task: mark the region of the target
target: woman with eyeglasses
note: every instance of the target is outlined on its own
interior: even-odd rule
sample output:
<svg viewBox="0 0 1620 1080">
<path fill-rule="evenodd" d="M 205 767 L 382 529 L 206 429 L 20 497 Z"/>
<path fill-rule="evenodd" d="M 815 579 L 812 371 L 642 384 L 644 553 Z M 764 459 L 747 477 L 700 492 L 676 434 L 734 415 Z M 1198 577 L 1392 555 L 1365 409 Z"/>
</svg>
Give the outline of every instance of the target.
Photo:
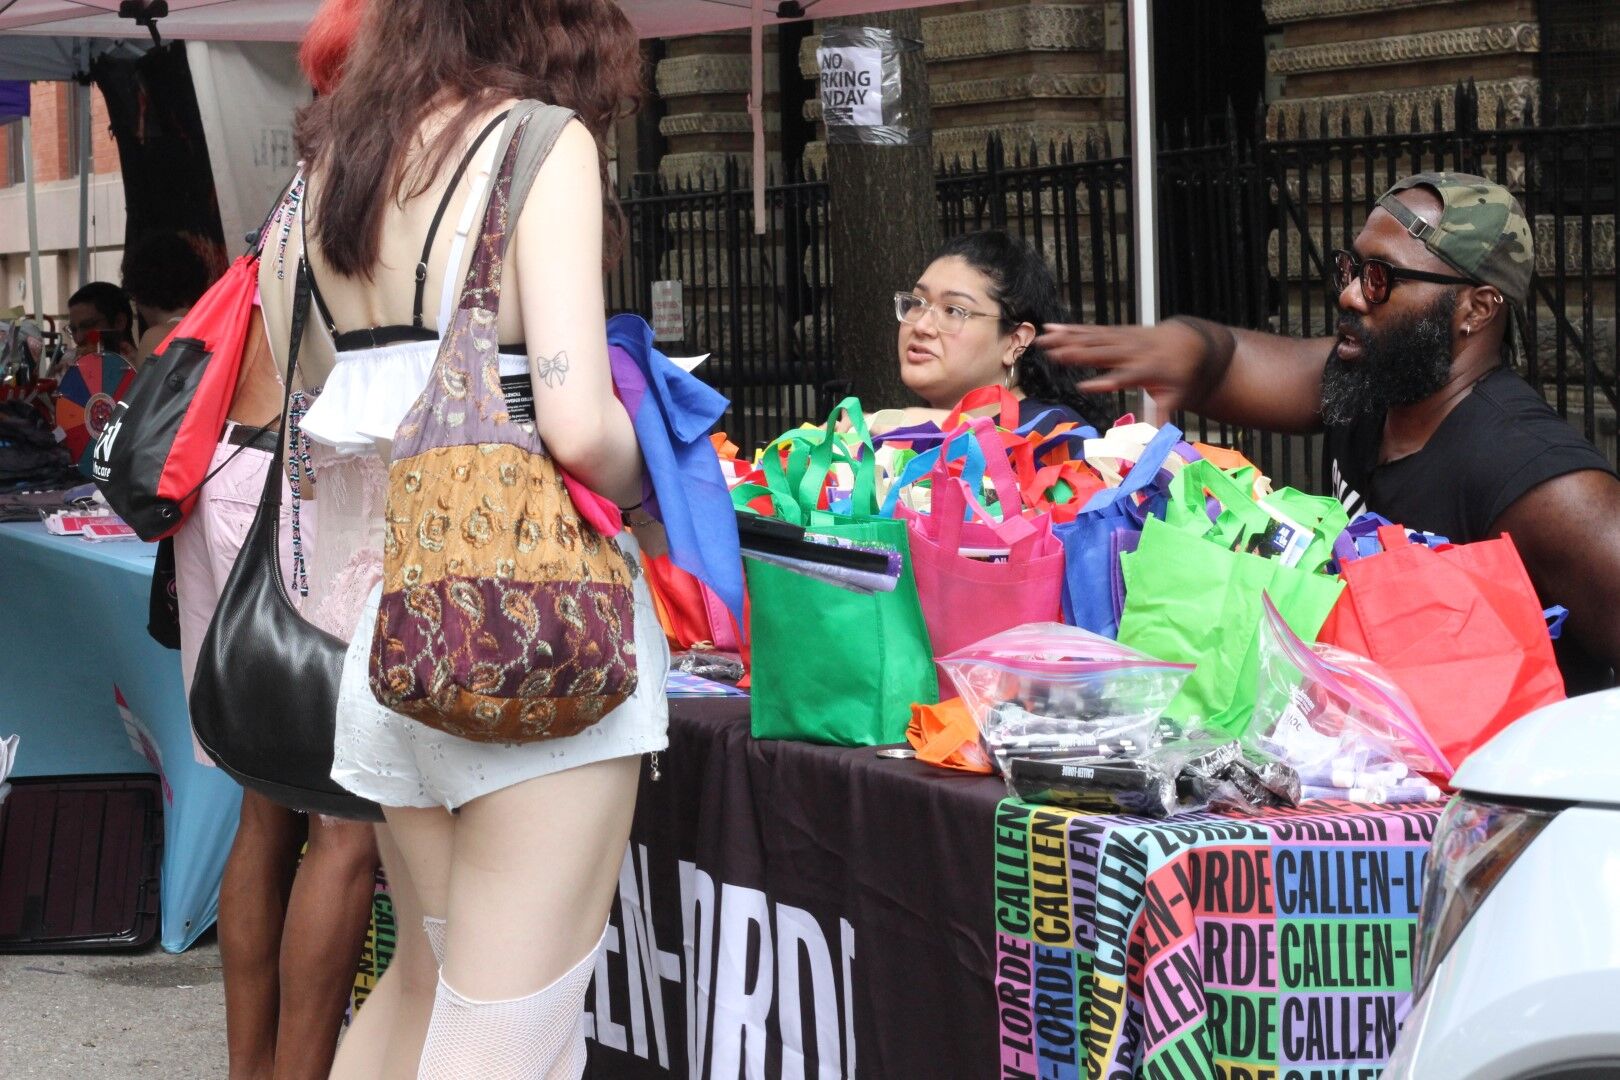
<svg viewBox="0 0 1620 1080">
<path fill-rule="evenodd" d="M 902 380 L 927 406 L 883 410 L 867 418 L 875 433 L 946 418 L 950 409 L 971 391 L 984 386 L 1003 386 L 1021 400 L 1020 417 L 1025 422 L 1038 419 L 1042 432 L 1064 422 L 1099 423 L 1107 419 L 1101 401 L 1074 389 L 1074 377 L 1057 374 L 1034 339 L 1040 327 L 1063 319 L 1058 281 L 1042 256 L 1024 241 L 1001 230 L 988 230 L 952 238 L 939 251 L 909 291 L 897 293 L 894 299 L 899 327 L 897 350 Z"/>
</svg>

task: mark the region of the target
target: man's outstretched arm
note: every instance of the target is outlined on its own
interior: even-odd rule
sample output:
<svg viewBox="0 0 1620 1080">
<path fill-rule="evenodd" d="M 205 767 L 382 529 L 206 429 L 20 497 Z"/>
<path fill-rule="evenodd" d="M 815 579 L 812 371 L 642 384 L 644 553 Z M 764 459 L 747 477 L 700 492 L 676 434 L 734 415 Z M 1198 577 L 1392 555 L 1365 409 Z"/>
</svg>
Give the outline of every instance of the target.
<svg viewBox="0 0 1620 1080">
<path fill-rule="evenodd" d="M 1334 343 L 1334 338 L 1295 338 L 1234 328 L 1200 319 L 1179 316 L 1153 327 L 1123 326 L 1051 325 L 1036 341 L 1053 361 L 1096 371 L 1079 385 L 1083 391 L 1098 393 L 1144 388 L 1167 410 L 1185 409 L 1217 421 L 1288 433 L 1309 433 L 1321 429 L 1320 405 L 1323 370 Z"/>
</svg>

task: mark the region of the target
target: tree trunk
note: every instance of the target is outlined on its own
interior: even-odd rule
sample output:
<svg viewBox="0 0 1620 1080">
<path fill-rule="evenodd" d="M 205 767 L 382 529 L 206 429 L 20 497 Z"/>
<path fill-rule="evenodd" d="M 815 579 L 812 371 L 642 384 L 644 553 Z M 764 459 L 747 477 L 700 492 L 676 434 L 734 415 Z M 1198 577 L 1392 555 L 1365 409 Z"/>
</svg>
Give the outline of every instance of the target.
<svg viewBox="0 0 1620 1080">
<path fill-rule="evenodd" d="M 897 355 L 897 328 L 891 298 L 896 291 L 910 288 L 941 241 L 930 138 L 915 146 L 831 145 L 828 150 L 830 263 L 832 272 L 833 338 L 837 374 L 860 398 L 868 411 L 918 402 L 902 382 Z M 903 95 L 919 127 L 929 125 L 927 70 L 921 49 L 902 55 Z M 828 21 L 833 24 L 881 27 L 901 37 L 921 41 L 920 15 L 915 11 L 896 11 Z"/>
</svg>

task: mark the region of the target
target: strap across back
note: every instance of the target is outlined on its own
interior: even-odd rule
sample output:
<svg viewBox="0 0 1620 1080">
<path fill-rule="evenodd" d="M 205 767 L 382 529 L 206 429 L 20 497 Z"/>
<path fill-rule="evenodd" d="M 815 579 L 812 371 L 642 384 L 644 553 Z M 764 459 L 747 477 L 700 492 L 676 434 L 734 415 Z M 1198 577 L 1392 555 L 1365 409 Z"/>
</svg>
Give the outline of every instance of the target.
<svg viewBox="0 0 1620 1080">
<path fill-rule="evenodd" d="M 368 349 L 404 342 L 437 341 L 441 332 L 424 324 L 424 304 L 428 263 L 437 233 L 453 195 L 481 146 L 511 116 L 508 109 L 491 119 L 469 146 L 451 177 L 438 204 L 427 232 L 419 261 L 414 270 L 415 279 L 412 320 L 409 325 L 395 325 L 340 331 L 320 290 L 311 268 L 307 270 L 314 304 L 332 337 L 335 349 L 340 352 Z M 526 353 L 526 347 L 521 343 L 502 347 L 503 352 Z M 305 214 L 300 214 L 300 229 L 304 230 Z M 307 254 L 307 230 L 305 230 L 305 249 Z M 454 274 L 454 265 L 445 272 Z"/>
</svg>

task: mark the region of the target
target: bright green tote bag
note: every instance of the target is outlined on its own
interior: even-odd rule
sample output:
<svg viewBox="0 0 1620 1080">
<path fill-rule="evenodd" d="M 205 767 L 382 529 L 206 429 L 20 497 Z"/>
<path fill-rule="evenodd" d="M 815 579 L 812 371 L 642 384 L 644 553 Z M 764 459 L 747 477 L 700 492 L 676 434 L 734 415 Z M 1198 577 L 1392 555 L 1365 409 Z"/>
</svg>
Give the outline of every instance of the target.
<svg viewBox="0 0 1620 1080">
<path fill-rule="evenodd" d="M 741 486 L 733 494 L 738 507 L 768 490 L 777 519 L 805 526 L 810 532 L 878 545 L 902 553 L 903 569 L 894 592 L 863 595 L 815 580 L 781 567 L 745 558 L 749 591 L 752 674 L 752 734 L 759 739 L 787 739 L 845 746 L 869 746 L 903 741 L 912 703 L 938 701 L 933 655 L 911 568 L 906 522 L 877 517 L 874 453 L 855 399 L 840 403 L 823 431 L 800 430 L 786 434 L 764 452 L 768 488 Z M 836 463 L 848 467 L 854 478 L 850 516 L 815 510 L 824 481 Z M 831 434 L 840 415 L 847 412 L 861 441 L 858 457 Z M 779 450 L 788 445 L 790 458 L 784 467 Z"/>
<path fill-rule="evenodd" d="M 1296 565 L 1303 570 L 1320 570 L 1331 560 L 1333 543 L 1349 522 L 1336 498 L 1309 495 L 1292 488 L 1278 489 L 1257 503 L 1250 495 L 1257 470 L 1251 467 L 1225 473 L 1209 461 L 1196 461 L 1179 472 L 1172 481 L 1164 520 L 1178 529 L 1202 536 L 1224 547 L 1245 549 L 1250 540 L 1271 526 L 1273 513 L 1281 515 L 1298 525 L 1313 532 L 1310 543 Z M 1206 492 L 1221 505 L 1219 516 L 1211 523 L 1206 510 Z"/>
<path fill-rule="evenodd" d="M 1314 640 L 1343 588 L 1339 579 L 1226 547 L 1157 519 L 1147 520 L 1138 549 L 1121 557 L 1127 597 L 1119 628 L 1119 641 L 1161 660 L 1197 664 L 1196 669 L 1165 713 L 1172 718 L 1235 736 L 1243 733 L 1251 721 L 1257 690 L 1259 637 L 1263 595 L 1268 594 L 1293 631 L 1305 640 Z"/>
</svg>

